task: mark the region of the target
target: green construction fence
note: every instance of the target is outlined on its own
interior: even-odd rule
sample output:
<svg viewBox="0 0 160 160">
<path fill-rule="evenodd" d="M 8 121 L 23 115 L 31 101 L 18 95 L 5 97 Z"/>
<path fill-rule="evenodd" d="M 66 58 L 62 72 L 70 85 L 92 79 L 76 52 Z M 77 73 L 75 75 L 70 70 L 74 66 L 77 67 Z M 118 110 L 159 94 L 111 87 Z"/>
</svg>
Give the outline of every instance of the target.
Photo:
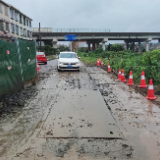
<svg viewBox="0 0 160 160">
<path fill-rule="evenodd" d="M 22 40 L 15 38 L 15 40 L 14 42 L 10 42 L 2 40 L 0 40 L 0 97 L 6 94 L 14 92 L 19 91 L 23 88 L 25 83 L 33 79 L 37 76 L 36 61 L 36 52 L 35 43 L 34 41 Z"/>
</svg>

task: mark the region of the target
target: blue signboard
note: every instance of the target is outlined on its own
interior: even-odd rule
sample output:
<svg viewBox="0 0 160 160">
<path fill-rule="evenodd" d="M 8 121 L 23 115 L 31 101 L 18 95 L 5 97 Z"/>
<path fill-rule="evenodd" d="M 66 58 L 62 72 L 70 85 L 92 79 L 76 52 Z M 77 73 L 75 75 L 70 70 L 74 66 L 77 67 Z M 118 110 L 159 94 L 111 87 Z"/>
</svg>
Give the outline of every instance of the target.
<svg viewBox="0 0 160 160">
<path fill-rule="evenodd" d="M 76 35 L 65 35 L 65 41 L 76 41 Z"/>
</svg>

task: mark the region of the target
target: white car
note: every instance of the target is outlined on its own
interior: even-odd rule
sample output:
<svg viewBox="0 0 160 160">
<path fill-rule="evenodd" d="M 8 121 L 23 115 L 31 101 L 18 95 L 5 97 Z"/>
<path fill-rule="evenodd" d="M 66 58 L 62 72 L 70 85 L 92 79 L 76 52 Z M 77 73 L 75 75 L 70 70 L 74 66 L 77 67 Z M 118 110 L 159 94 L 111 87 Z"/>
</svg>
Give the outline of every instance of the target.
<svg viewBox="0 0 160 160">
<path fill-rule="evenodd" d="M 63 70 L 61 71 L 66 70 L 78 70 L 79 72 L 80 66 L 80 62 L 78 58 L 80 58 L 76 55 L 78 54 L 74 52 L 60 52 L 59 56 L 58 57 L 58 63 L 57 67 L 58 71 Z"/>
</svg>

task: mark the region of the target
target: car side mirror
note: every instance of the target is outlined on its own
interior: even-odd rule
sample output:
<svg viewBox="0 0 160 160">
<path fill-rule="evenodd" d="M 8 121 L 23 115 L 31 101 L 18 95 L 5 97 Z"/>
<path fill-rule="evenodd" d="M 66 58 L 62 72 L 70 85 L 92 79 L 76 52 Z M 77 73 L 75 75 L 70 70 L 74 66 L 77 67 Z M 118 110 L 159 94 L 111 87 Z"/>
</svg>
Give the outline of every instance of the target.
<svg viewBox="0 0 160 160">
<path fill-rule="evenodd" d="M 81 57 L 78 57 L 78 59 L 81 59 Z"/>
</svg>

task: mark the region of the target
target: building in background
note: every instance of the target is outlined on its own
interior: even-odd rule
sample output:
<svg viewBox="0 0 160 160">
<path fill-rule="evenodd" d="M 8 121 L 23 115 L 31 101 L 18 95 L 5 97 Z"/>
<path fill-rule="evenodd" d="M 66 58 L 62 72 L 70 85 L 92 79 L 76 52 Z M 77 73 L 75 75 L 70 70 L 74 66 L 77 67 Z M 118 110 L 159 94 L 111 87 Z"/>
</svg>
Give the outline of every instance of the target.
<svg viewBox="0 0 160 160">
<path fill-rule="evenodd" d="M 73 41 L 69 43 L 69 46 L 70 50 L 75 52 L 79 50 L 78 49 L 82 47 L 86 49 L 88 48 L 86 41 Z M 91 48 L 92 48 L 92 47 L 91 46 Z"/>
<path fill-rule="evenodd" d="M 1 0 L 0 1 L 0 39 L 4 39 L 9 40 L 14 39 L 12 38 L 16 37 L 24 39 L 28 39 L 28 40 L 32 39 L 32 19 L 13 6 Z"/>
<path fill-rule="evenodd" d="M 71 41 L 69 44 L 70 51 L 76 52 L 77 51 L 78 51 L 79 46 L 79 42 L 75 41 Z"/>
</svg>

